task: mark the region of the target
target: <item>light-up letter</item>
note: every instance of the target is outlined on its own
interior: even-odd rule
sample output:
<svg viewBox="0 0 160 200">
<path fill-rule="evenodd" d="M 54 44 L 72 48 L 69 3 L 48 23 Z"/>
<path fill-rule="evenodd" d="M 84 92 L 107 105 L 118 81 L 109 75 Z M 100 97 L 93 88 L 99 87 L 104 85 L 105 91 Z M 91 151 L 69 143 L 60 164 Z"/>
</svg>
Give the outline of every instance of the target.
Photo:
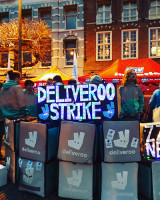
<svg viewBox="0 0 160 200">
<path fill-rule="evenodd" d="M 53 120 L 58 120 L 59 118 L 59 114 L 58 110 L 59 106 L 55 103 L 52 103 L 50 106 L 50 111 L 54 113 L 56 115 L 54 116 L 51 115 L 50 118 Z"/>
<path fill-rule="evenodd" d="M 101 111 L 100 107 L 99 109 L 96 109 L 97 104 L 98 105 L 101 105 L 101 102 L 92 102 L 92 119 L 101 119 L 101 117 L 96 116 L 97 112 L 100 112 Z"/>
<path fill-rule="evenodd" d="M 68 103 L 70 104 L 67 104 L 67 119 L 70 120 L 71 120 L 71 115 L 74 121 L 75 119 L 75 117 L 74 112 L 76 108 L 76 105 L 72 103 Z"/>
<path fill-rule="evenodd" d="M 48 86 L 46 87 L 47 99 L 47 103 L 51 103 L 55 102 L 55 98 L 51 99 L 50 100 L 50 95 L 55 95 L 55 86 Z"/>
<path fill-rule="evenodd" d="M 115 96 L 115 88 L 113 83 L 108 83 L 106 86 L 106 95 L 108 100 L 113 100 Z"/>
<path fill-rule="evenodd" d="M 147 125 L 149 126 L 145 126 L 145 128 L 149 128 L 150 129 L 146 140 L 146 151 L 148 156 L 150 156 L 150 152 L 152 156 L 155 157 L 155 139 L 153 138 L 154 139 L 149 138 L 151 137 L 151 134 L 153 129 L 153 125 Z M 151 147 L 150 142 L 152 142 L 152 146 Z"/>
<path fill-rule="evenodd" d="M 73 86 L 69 85 L 64 85 L 64 87 L 66 90 L 66 95 L 65 102 L 72 102 L 72 100 L 73 99 L 69 98 L 69 89 Z"/>
<path fill-rule="evenodd" d="M 64 107 L 67 106 L 67 103 L 60 103 L 59 106 L 61 108 L 59 114 L 60 112 L 61 118 L 60 116 L 61 120 L 64 120 Z"/>
<path fill-rule="evenodd" d="M 95 93 L 97 90 L 97 85 L 93 84 L 89 84 L 89 101 L 93 100 L 92 99 L 92 96 L 94 100 L 97 101 L 97 97 L 96 97 Z"/>
<path fill-rule="evenodd" d="M 59 97 L 60 91 L 59 93 L 60 89 L 61 86 L 57 85 L 56 86 L 56 102 L 64 102 L 64 99 L 60 99 Z"/>
<path fill-rule="evenodd" d="M 104 85 L 103 84 L 99 84 L 98 87 L 97 91 L 97 95 L 100 101 L 101 99 L 101 101 L 105 100 L 106 89 Z"/>
<path fill-rule="evenodd" d="M 74 85 L 71 85 L 72 87 L 71 86 L 74 99 L 74 102 L 78 101 L 77 100 L 78 94 L 80 89 L 80 85 L 77 85 L 76 90 Z"/>
<path fill-rule="evenodd" d="M 86 106 L 84 102 L 83 105 L 83 119 L 87 119 L 86 117 L 87 117 L 88 114 L 88 119 L 90 119 L 91 119 L 91 115 L 89 109 L 91 106 L 91 102 L 89 102 Z M 87 115 L 86 114 L 87 112 Z"/>
<path fill-rule="evenodd" d="M 38 103 L 39 103 L 43 102 L 46 98 L 46 90 L 44 88 L 40 87 L 38 87 Z M 42 97 L 41 95 L 42 93 Z"/>
<path fill-rule="evenodd" d="M 86 84 L 82 85 L 80 85 L 80 100 L 81 102 L 88 101 L 88 85 Z M 87 98 L 84 98 L 84 95 L 87 95 Z M 87 91 L 86 91 L 83 89 L 87 89 Z"/>
<path fill-rule="evenodd" d="M 77 111 L 76 121 L 77 120 L 82 120 L 83 119 L 81 115 L 79 114 L 81 114 L 80 109 L 83 104 L 84 103 L 76 103 Z"/>
</svg>

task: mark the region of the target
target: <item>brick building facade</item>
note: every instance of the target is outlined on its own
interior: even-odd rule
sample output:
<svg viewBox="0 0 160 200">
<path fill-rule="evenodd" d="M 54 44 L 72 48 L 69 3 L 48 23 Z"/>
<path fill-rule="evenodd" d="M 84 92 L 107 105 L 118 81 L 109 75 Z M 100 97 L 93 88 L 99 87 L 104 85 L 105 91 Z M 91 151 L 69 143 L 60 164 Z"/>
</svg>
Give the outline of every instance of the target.
<svg viewBox="0 0 160 200">
<path fill-rule="evenodd" d="M 85 0 L 85 4 L 84 11 L 85 15 L 84 24 L 85 29 L 84 32 L 85 43 L 84 44 L 84 74 L 88 74 L 102 69 L 108 66 L 114 62 L 118 59 L 133 59 L 150 58 L 159 63 L 160 64 L 160 0 L 93 0 Z"/>
</svg>

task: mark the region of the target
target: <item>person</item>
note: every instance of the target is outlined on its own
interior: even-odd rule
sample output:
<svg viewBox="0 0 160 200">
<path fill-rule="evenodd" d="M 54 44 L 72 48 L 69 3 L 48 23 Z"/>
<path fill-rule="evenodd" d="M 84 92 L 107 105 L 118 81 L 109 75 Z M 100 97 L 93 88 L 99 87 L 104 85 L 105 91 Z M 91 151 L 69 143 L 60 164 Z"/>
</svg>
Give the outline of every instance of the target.
<svg viewBox="0 0 160 200">
<path fill-rule="evenodd" d="M 125 72 L 122 82 L 122 86 L 120 86 L 119 90 L 121 101 L 121 107 L 120 111 L 119 118 L 123 120 L 140 120 L 141 114 L 143 113 L 144 99 L 144 97 L 141 88 L 137 85 L 138 81 L 136 73 L 134 69 L 130 69 Z"/>
<path fill-rule="evenodd" d="M 19 84 L 20 84 L 21 74 L 17 71 L 10 70 L 7 72 L 9 77 L 9 81 L 5 83 L 3 83 L 3 86 L 1 90 L 1 96 L 0 107 L 4 117 L 11 119 L 16 119 L 21 117 L 25 115 L 27 115 L 27 110 L 25 106 L 23 89 L 22 88 Z"/>
<path fill-rule="evenodd" d="M 153 93 L 149 102 L 149 106 L 153 109 L 160 107 L 160 88 L 158 89 L 156 89 Z M 160 84 L 159 85 L 160 87 Z"/>
<path fill-rule="evenodd" d="M 30 80 L 26 80 L 25 83 L 25 88 L 24 93 L 25 101 L 24 99 L 25 103 L 26 108 L 27 106 L 28 112 L 28 116 L 36 117 L 38 116 L 37 113 L 37 93 L 34 92 L 34 82 Z"/>
<path fill-rule="evenodd" d="M 48 78 L 46 82 L 46 86 L 50 86 L 53 85 L 53 79 L 52 78 Z"/>
<path fill-rule="evenodd" d="M 4 117 L 0 108 L 0 160 L 3 160 L 4 158 L 4 157 L 1 152 L 2 142 L 3 136 L 5 133 L 5 122 Z M 1 82 L 0 85 L 0 89 L 1 89 L 3 85 Z M 0 98 L 1 100 L 1 96 Z"/>
<path fill-rule="evenodd" d="M 55 75 L 53 78 L 53 85 L 63 85 L 63 83 L 62 79 L 60 75 Z"/>
<path fill-rule="evenodd" d="M 68 85 L 76 85 L 77 83 L 78 82 L 74 79 L 72 78 L 68 80 Z"/>
<path fill-rule="evenodd" d="M 98 74 L 94 74 L 96 75 L 91 76 L 90 81 L 91 84 L 97 84 L 97 85 L 104 82 L 104 81 Z"/>
</svg>

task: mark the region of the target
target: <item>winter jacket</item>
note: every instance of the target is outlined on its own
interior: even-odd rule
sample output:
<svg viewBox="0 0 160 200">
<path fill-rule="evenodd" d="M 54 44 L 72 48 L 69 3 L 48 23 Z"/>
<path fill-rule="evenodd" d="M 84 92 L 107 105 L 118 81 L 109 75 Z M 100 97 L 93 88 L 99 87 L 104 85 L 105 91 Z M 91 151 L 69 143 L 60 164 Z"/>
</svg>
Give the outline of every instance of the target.
<svg viewBox="0 0 160 200">
<path fill-rule="evenodd" d="M 134 84 L 130 84 L 122 86 L 121 86 L 119 90 L 121 98 L 121 103 L 120 118 L 126 115 L 130 116 L 134 116 L 138 114 L 143 112 L 144 101 L 144 97 L 141 89 L 138 85 Z"/>
<path fill-rule="evenodd" d="M 18 118 L 22 116 L 27 114 L 27 112 L 24 101 L 24 95 L 22 87 L 15 81 L 13 80 L 11 80 L 6 83 L 4 83 L 1 91 L 0 100 L 0 105 L 2 112 L 5 118 L 6 117 L 13 118 Z"/>
<path fill-rule="evenodd" d="M 25 104 L 28 110 L 28 116 L 36 117 L 38 116 L 37 113 L 37 94 L 35 92 L 24 90 Z"/>
<path fill-rule="evenodd" d="M 156 89 L 158 90 L 155 90 L 150 100 L 149 104 L 153 109 L 160 106 L 160 89 Z"/>
</svg>

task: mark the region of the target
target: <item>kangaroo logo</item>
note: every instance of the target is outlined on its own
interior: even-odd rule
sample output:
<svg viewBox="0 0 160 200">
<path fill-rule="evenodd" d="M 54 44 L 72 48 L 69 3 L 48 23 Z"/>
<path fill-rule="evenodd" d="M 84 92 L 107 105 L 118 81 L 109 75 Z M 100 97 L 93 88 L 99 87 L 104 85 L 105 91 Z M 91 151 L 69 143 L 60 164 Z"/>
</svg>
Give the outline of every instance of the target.
<svg viewBox="0 0 160 200">
<path fill-rule="evenodd" d="M 85 133 L 84 132 L 80 132 L 79 136 L 78 133 L 74 133 L 74 139 L 72 140 L 68 140 L 68 146 L 78 150 L 80 149 L 83 143 Z"/>
<path fill-rule="evenodd" d="M 35 147 L 37 138 L 37 131 L 32 131 L 34 132 L 29 132 L 29 138 L 27 139 L 25 139 L 25 144 L 33 148 Z"/>
<path fill-rule="evenodd" d="M 128 172 L 127 171 L 123 171 L 123 176 L 122 173 L 116 173 L 116 176 L 117 180 L 111 182 L 112 187 L 116 189 L 124 190 L 126 188 L 127 182 Z"/>
<path fill-rule="evenodd" d="M 27 184 L 31 184 L 33 180 L 34 168 L 30 167 L 32 168 L 26 168 L 25 170 L 25 174 L 23 176 L 23 181 L 27 183 Z"/>
<path fill-rule="evenodd" d="M 5 140 L 9 139 L 8 138 L 8 126 L 6 126 L 5 129 Z"/>
<path fill-rule="evenodd" d="M 129 141 L 129 130 L 125 130 L 124 134 L 123 131 L 119 131 L 118 133 L 119 135 L 119 139 L 115 140 L 114 141 L 114 145 L 117 147 L 127 148 Z"/>
<path fill-rule="evenodd" d="M 71 185 L 73 185 L 77 187 L 79 187 L 81 183 L 82 180 L 83 170 L 78 170 L 78 172 L 75 170 L 73 170 L 72 173 L 72 177 L 67 178 L 67 183 Z"/>
<path fill-rule="evenodd" d="M 10 157 L 7 157 L 6 166 L 8 170 L 10 167 Z"/>
</svg>

